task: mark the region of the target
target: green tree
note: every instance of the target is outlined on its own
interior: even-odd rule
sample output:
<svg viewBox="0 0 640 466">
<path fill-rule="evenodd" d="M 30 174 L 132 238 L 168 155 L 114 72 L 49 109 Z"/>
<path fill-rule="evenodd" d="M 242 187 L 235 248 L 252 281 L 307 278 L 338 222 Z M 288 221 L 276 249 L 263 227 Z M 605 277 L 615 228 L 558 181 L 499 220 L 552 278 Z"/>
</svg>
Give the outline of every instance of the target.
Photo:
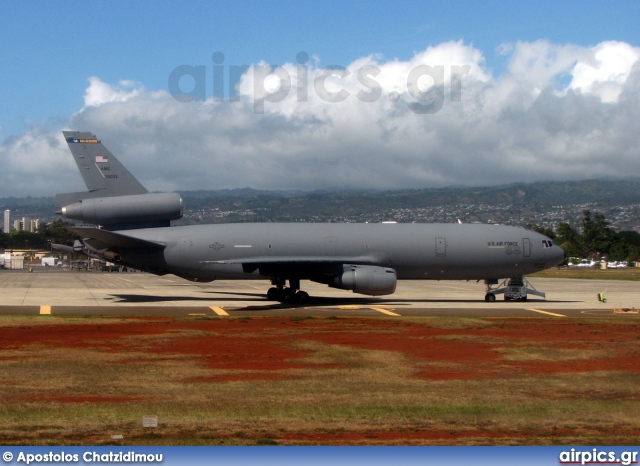
<svg viewBox="0 0 640 466">
<path fill-rule="evenodd" d="M 609 256 L 610 260 L 620 261 L 625 260 L 628 262 L 636 262 L 640 257 L 640 233 L 633 231 L 623 231 L 616 234 L 616 239 L 611 248 Z"/>
<path fill-rule="evenodd" d="M 528 228 L 534 231 L 544 235 L 551 239 L 555 239 L 556 238 L 556 234 L 552 228 L 546 227 L 546 228 L 538 225 L 528 224 L 527 227 Z"/>
<path fill-rule="evenodd" d="M 584 215 L 582 224 L 581 243 L 587 254 L 599 257 L 608 253 L 615 240 L 615 232 L 609 227 L 610 223 L 606 221 L 605 216 L 601 213 L 596 212 L 592 217 L 590 210 L 583 210 Z"/>
<path fill-rule="evenodd" d="M 618 240 L 612 244 L 609 250 L 608 261 L 621 261 L 626 259 L 629 253 L 629 249 L 628 245 L 622 240 Z"/>
<path fill-rule="evenodd" d="M 45 232 L 46 241 L 50 243 L 54 243 L 66 245 L 71 245 L 79 236 L 69 231 L 66 227 L 74 225 L 73 223 L 58 219 L 46 226 L 46 234 Z"/>
<path fill-rule="evenodd" d="M 15 249 L 44 249 L 46 246 L 46 239 L 42 236 L 36 233 L 18 230 L 15 230 L 9 233 L 6 248 Z"/>
<path fill-rule="evenodd" d="M 568 223 L 560 223 L 558 226 L 558 230 L 556 238 L 556 243 L 560 245 L 564 250 L 567 257 L 574 257 L 579 258 L 585 256 L 584 251 L 578 231 Z"/>
<path fill-rule="evenodd" d="M 632 263 L 640 261 L 640 246 L 632 245 L 631 245 L 628 250 L 628 254 L 626 260 L 630 266 Z"/>
</svg>

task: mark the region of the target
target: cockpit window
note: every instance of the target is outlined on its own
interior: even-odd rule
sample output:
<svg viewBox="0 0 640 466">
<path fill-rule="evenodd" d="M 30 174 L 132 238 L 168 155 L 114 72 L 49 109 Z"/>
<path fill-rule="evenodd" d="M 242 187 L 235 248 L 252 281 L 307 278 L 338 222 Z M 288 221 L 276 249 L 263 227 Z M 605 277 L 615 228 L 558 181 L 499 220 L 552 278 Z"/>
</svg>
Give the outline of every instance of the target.
<svg viewBox="0 0 640 466">
<path fill-rule="evenodd" d="M 552 241 L 548 240 L 542 240 L 542 244 L 544 248 L 549 248 L 553 247 L 554 243 Z"/>
</svg>

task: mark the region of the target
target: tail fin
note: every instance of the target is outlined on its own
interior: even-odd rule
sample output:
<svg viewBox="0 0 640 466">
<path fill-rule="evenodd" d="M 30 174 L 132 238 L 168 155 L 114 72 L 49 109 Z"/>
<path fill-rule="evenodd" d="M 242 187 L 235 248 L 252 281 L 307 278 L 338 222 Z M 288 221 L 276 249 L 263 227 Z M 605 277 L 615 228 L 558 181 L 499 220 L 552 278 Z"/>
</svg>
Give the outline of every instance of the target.
<svg viewBox="0 0 640 466">
<path fill-rule="evenodd" d="M 62 131 L 89 192 L 58 194 L 56 198 L 56 205 L 60 207 L 76 202 L 82 199 L 128 195 L 143 194 L 148 192 L 144 187 L 102 144 L 95 135 L 89 132 L 69 131 Z"/>
</svg>

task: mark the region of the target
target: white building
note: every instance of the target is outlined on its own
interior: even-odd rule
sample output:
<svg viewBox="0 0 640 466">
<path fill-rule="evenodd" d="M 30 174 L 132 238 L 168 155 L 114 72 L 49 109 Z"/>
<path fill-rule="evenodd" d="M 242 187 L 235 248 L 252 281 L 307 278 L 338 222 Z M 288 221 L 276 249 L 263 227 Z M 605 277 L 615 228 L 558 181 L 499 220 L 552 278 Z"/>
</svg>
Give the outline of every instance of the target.
<svg viewBox="0 0 640 466">
<path fill-rule="evenodd" d="M 5 233 L 9 233 L 10 231 L 11 224 L 10 223 L 10 209 L 9 211 L 8 209 L 4 211 L 4 221 L 3 232 Z"/>
<path fill-rule="evenodd" d="M 37 232 L 37 229 L 39 225 L 39 220 L 33 220 L 24 216 L 21 220 L 14 220 L 14 230 L 33 232 Z"/>
<path fill-rule="evenodd" d="M 14 220 L 13 225 L 13 230 L 18 231 L 26 231 L 34 233 L 38 233 L 39 223 L 39 219 L 31 219 L 27 217 L 23 217 L 22 219 L 18 220 Z M 10 224 L 9 214 L 10 210 L 5 210 L 5 232 L 7 233 L 10 231 L 7 231 Z"/>
</svg>

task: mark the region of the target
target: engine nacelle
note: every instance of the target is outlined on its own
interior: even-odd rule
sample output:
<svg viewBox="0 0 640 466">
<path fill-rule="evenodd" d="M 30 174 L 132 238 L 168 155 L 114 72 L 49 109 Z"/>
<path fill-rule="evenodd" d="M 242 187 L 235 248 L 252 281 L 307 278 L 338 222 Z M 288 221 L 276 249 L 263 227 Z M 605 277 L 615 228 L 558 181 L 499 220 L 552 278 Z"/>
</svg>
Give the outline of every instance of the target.
<svg viewBox="0 0 640 466">
<path fill-rule="evenodd" d="M 376 266 L 356 265 L 344 265 L 344 272 L 340 275 L 334 277 L 334 282 L 331 286 L 337 288 L 351 290 L 357 293 L 374 296 L 391 294 L 395 292 L 397 280 L 396 272 L 394 269 Z"/>
<path fill-rule="evenodd" d="M 181 195 L 177 193 L 147 193 L 145 194 L 85 199 L 63 207 L 60 212 L 64 218 L 79 220 L 87 223 L 99 225 L 135 225 L 139 224 L 168 222 L 183 217 L 183 201 Z"/>
</svg>

